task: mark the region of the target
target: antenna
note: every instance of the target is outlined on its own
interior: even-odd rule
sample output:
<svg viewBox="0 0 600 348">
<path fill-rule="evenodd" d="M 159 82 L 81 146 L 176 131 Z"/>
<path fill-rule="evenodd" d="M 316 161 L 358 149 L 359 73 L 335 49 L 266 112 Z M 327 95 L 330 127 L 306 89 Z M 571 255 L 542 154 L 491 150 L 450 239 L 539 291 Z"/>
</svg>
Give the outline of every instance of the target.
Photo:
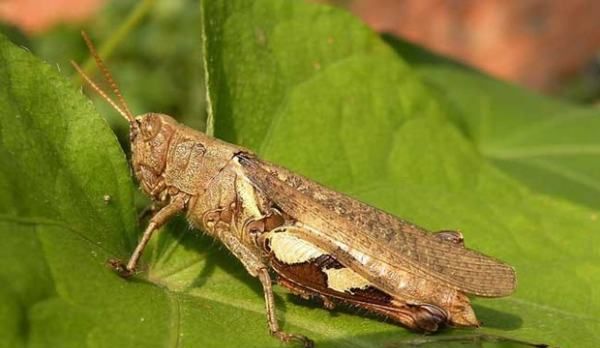
<svg viewBox="0 0 600 348">
<path fill-rule="evenodd" d="M 117 111 L 131 123 L 134 122 L 134 117 L 112 76 L 110 72 L 98 54 L 93 44 L 87 34 L 83 30 L 81 34 L 89 49 L 90 53 L 94 58 L 98 67 L 99 67 L 108 83 L 112 89 L 113 92 L 116 96 L 120 104 L 118 104 L 109 97 L 106 92 L 101 89 L 91 78 L 87 76 L 79 66 L 73 61 L 70 62 L 78 72 L 95 91 L 103 98 Z"/>
<path fill-rule="evenodd" d="M 95 91 L 103 98 L 120 114 L 131 123 L 135 119 L 131 115 L 123 111 L 104 91 L 90 78 L 86 75 L 78 64 L 71 60 L 70 62 L 73 66 L 78 72 Z"/>
</svg>

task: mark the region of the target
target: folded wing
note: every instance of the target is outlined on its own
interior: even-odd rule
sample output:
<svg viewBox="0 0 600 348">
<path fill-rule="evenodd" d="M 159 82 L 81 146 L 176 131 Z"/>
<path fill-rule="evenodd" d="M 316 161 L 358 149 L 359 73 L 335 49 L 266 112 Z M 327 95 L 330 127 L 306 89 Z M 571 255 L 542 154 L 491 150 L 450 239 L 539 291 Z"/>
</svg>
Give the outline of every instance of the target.
<svg viewBox="0 0 600 348">
<path fill-rule="evenodd" d="M 284 169 L 245 155 L 239 155 L 238 161 L 251 182 L 284 211 L 303 223 L 312 227 L 340 243 L 360 252 L 368 252 L 368 256 L 392 267 L 399 265 L 413 274 L 444 283 L 453 288 L 474 295 L 489 297 L 507 296 L 514 291 L 516 283 L 515 271 L 512 267 L 500 261 L 477 252 L 437 238 L 419 227 L 337 192 L 328 189 L 310 180 Z"/>
</svg>

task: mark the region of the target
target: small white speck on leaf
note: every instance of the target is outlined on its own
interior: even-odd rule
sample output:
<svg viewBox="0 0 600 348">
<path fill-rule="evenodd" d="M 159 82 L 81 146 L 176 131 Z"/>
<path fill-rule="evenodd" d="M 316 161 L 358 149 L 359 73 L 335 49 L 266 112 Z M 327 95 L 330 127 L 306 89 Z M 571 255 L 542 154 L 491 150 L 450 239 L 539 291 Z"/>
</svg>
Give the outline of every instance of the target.
<svg viewBox="0 0 600 348">
<path fill-rule="evenodd" d="M 265 32 L 262 28 L 258 27 L 256 27 L 255 30 L 255 35 L 257 44 L 261 46 L 266 46 L 267 42 L 267 37 Z"/>
</svg>

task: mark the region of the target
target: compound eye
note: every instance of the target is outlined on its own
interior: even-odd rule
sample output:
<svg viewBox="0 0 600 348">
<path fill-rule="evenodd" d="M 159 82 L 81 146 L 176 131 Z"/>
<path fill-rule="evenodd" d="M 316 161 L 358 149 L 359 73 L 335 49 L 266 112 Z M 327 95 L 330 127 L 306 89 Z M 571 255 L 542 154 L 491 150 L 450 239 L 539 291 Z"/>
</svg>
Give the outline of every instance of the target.
<svg viewBox="0 0 600 348">
<path fill-rule="evenodd" d="M 150 115 L 146 116 L 142 119 L 142 123 L 140 128 L 142 135 L 145 140 L 149 140 L 155 137 L 159 132 L 161 128 L 162 124 L 159 116 L 154 115 Z"/>
</svg>

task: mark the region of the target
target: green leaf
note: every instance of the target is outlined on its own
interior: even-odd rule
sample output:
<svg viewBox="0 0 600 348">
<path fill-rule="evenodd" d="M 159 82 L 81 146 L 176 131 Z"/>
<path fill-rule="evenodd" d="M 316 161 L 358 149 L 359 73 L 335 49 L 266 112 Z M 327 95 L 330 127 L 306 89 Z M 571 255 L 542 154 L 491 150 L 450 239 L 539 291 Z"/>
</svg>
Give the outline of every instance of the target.
<svg viewBox="0 0 600 348">
<path fill-rule="evenodd" d="M 597 133 L 600 128 L 600 110 L 596 108 L 586 108 L 547 98 L 523 89 L 488 77 L 479 72 L 463 67 L 447 59 L 433 55 L 417 47 L 393 38 L 387 39 L 401 56 L 407 59 L 428 85 L 436 91 L 454 121 L 485 157 L 498 167 L 537 191 L 583 204 L 598 210 L 600 206 L 600 138 Z"/>
<path fill-rule="evenodd" d="M 596 346 L 600 300 L 593 287 L 599 280 L 598 221 L 589 209 L 536 193 L 498 170 L 477 152 L 476 146 L 456 126 L 440 98 L 386 43 L 347 13 L 331 8 L 299 1 L 203 2 L 210 113 L 214 118 L 216 136 L 250 147 L 266 158 L 431 229 L 460 228 L 468 245 L 515 265 L 520 283 L 515 296 L 502 299 L 476 299 L 474 307 L 484 326 L 477 330 L 449 330 L 428 338 L 346 308 L 330 312 L 277 289 L 278 310 L 284 329 L 314 337 L 319 347 L 372 347 L 420 344 L 431 347 L 490 341 L 495 346 L 519 346 L 524 341 L 565 346 Z M 145 254 L 144 272 L 129 282 L 118 277 L 103 264 L 108 257 L 128 257 L 137 235 L 133 204 L 133 186 L 124 157 L 113 134 L 81 94 L 54 69 L 0 37 L 0 239 L 0 336 L 5 346 L 113 347 L 162 347 L 169 346 L 210 347 L 282 347 L 267 333 L 261 287 L 232 256 L 198 232 L 191 232 L 182 219 L 176 220 L 155 237 Z"/>
</svg>

